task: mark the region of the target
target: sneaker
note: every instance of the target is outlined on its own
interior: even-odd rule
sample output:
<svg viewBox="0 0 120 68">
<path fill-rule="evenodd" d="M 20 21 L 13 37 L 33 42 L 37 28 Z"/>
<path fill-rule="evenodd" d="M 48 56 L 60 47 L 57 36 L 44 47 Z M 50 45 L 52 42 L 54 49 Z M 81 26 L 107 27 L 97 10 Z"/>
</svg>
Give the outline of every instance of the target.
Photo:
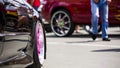
<svg viewBox="0 0 120 68">
<path fill-rule="evenodd" d="M 112 41 L 108 38 L 104 38 L 101 40 L 106 41 Z"/>
</svg>

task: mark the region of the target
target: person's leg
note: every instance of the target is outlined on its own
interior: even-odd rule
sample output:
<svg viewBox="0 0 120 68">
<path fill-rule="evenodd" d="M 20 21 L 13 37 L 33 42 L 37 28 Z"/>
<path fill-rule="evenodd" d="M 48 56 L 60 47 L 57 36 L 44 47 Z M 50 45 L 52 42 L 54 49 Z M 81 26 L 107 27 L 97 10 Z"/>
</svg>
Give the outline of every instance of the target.
<svg viewBox="0 0 120 68">
<path fill-rule="evenodd" d="M 95 40 L 97 36 L 98 32 L 97 28 L 98 26 L 99 13 L 99 3 L 96 3 L 92 0 L 91 1 L 91 14 L 92 12 L 91 18 L 91 22 L 92 28 L 90 32 L 90 34 L 93 40 Z"/>
<path fill-rule="evenodd" d="M 77 25 L 75 27 L 75 32 L 78 33 L 80 32 L 80 27 L 81 26 Z"/>
<path fill-rule="evenodd" d="M 38 11 L 38 7 L 34 6 L 33 8 L 37 11 Z"/>
<path fill-rule="evenodd" d="M 108 28 L 108 6 L 105 2 L 105 4 L 101 5 L 100 9 L 100 13 L 102 21 L 102 38 L 108 38 L 107 30 Z"/>
<path fill-rule="evenodd" d="M 91 0 L 91 9 L 92 15 L 91 19 L 92 29 L 92 33 L 97 35 L 98 31 L 97 30 L 98 25 L 99 13 L 99 8 L 98 4 L 94 3 L 93 0 Z"/>
<path fill-rule="evenodd" d="M 107 34 L 108 26 L 108 6 L 106 2 L 105 4 L 101 5 L 101 6 L 100 10 L 101 9 L 100 13 L 102 21 L 102 37 L 103 41 L 110 41 L 110 39 L 108 37 L 108 32 Z"/>
</svg>

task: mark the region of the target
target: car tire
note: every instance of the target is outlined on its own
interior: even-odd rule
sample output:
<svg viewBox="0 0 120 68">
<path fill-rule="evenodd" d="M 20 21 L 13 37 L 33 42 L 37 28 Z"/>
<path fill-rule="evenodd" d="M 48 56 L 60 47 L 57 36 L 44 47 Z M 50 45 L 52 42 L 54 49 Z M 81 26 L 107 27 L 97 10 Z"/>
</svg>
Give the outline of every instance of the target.
<svg viewBox="0 0 120 68">
<path fill-rule="evenodd" d="M 33 56 L 34 62 L 31 68 L 41 68 L 41 67 L 43 63 L 46 58 L 46 40 L 45 31 L 43 25 L 40 21 L 36 21 L 38 22 L 34 23 L 33 30 L 32 32 L 34 33 L 33 36 L 33 47 L 34 45 Z"/>
<path fill-rule="evenodd" d="M 73 33 L 75 28 L 75 24 L 73 23 L 72 22 L 71 16 L 70 15 L 68 11 L 63 9 L 59 9 L 61 10 L 56 10 L 58 11 L 54 12 L 51 18 L 51 28 L 54 34 L 59 37 L 63 37 L 72 35 L 72 33 Z"/>
</svg>

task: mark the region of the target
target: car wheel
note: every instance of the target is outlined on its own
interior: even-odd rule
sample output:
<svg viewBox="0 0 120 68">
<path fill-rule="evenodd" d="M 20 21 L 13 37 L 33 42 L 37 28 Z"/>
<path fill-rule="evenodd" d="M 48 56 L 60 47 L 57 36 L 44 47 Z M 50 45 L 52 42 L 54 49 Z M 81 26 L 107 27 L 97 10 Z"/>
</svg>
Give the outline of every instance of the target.
<svg viewBox="0 0 120 68">
<path fill-rule="evenodd" d="M 72 22 L 70 14 L 69 15 L 68 11 L 64 10 L 59 10 L 55 12 L 54 12 L 51 18 L 51 28 L 55 35 L 61 37 L 72 35 L 73 32 L 75 28 L 75 26 Z"/>
<path fill-rule="evenodd" d="M 34 60 L 33 67 L 31 68 L 41 68 L 42 65 L 46 57 L 46 40 L 45 31 L 43 27 L 43 24 L 39 22 L 41 21 L 38 21 L 35 23 L 35 27 L 34 25 L 33 28 L 34 35 L 33 38 L 34 36 L 33 41 L 34 48 L 33 55 Z"/>
<path fill-rule="evenodd" d="M 86 30 L 84 31 L 87 31 L 89 34 L 91 30 L 91 26 L 89 25 L 85 25 L 82 27 Z M 101 31 L 102 26 L 100 24 L 97 29 L 98 29 L 98 33 L 102 32 Z"/>
</svg>

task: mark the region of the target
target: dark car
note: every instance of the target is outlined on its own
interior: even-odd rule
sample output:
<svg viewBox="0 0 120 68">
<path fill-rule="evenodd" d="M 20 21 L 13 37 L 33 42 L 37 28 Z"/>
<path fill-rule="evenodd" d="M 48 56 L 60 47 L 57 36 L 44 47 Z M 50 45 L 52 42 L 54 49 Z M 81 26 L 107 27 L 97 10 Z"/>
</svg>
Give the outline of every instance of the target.
<svg viewBox="0 0 120 68">
<path fill-rule="evenodd" d="M 81 25 L 85 25 L 83 26 L 90 25 L 91 19 L 91 11 L 90 0 L 44 0 L 44 5 L 42 9 L 42 17 L 49 23 L 52 30 L 55 34 L 56 35 L 61 37 L 64 36 L 68 36 L 72 34 L 75 28 L 75 26 L 76 24 Z M 110 26 L 113 26 L 120 25 L 120 1 L 118 0 L 112 0 L 112 3 L 110 4 L 109 11 L 110 11 L 109 14 L 109 22 Z"/>
<path fill-rule="evenodd" d="M 12 5 L 8 3 L 4 3 L 0 2 L 0 68 L 25 68 L 23 67 L 32 68 L 41 68 L 43 62 L 46 57 L 46 38 L 44 29 L 42 23 L 41 19 L 37 18 L 39 17 L 34 17 L 34 15 L 31 15 L 26 17 L 29 19 L 29 23 L 28 24 L 22 23 L 23 24 L 19 26 L 21 27 L 16 28 L 18 17 L 16 14 L 15 16 L 16 12 L 17 11 L 7 10 L 6 9 L 6 5 Z M 26 5 L 28 9 L 29 7 L 25 4 L 21 3 L 18 3 L 24 6 Z M 29 9 L 33 12 L 35 12 L 31 10 L 33 9 Z M 27 14 L 29 15 L 29 13 Z M 21 7 L 22 9 L 22 6 Z"/>
</svg>

